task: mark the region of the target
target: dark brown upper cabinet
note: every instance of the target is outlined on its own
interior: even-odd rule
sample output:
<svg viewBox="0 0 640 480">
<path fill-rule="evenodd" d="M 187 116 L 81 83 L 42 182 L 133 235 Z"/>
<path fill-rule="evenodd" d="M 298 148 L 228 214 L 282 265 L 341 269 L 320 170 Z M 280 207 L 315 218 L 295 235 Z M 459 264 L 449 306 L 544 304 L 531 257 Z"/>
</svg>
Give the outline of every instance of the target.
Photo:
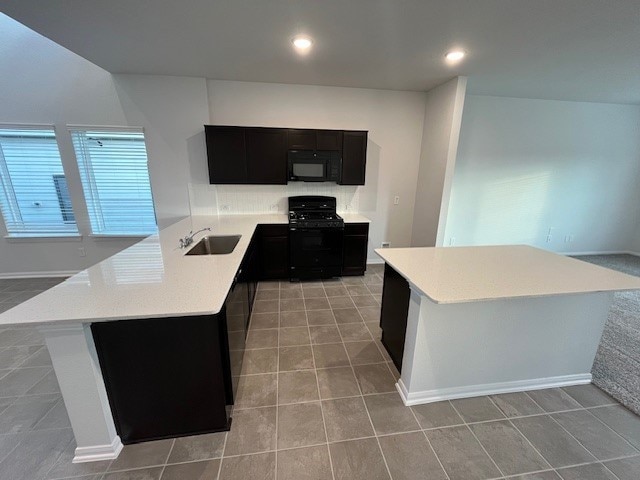
<svg viewBox="0 0 640 480">
<path fill-rule="evenodd" d="M 324 130 L 302 129 L 288 129 L 288 149 L 295 150 L 319 150 L 342 151 L 343 138 L 341 130 Z"/>
<path fill-rule="evenodd" d="M 316 131 L 311 129 L 288 129 L 288 149 L 293 150 L 317 150 Z"/>
<path fill-rule="evenodd" d="M 205 126 L 205 131 L 210 183 L 213 184 L 239 184 L 247 182 L 247 170 L 245 136 L 245 128 L 241 127 L 213 126 Z"/>
<path fill-rule="evenodd" d="M 287 129 L 263 128 L 248 128 L 245 130 L 246 152 L 246 158 L 248 179 L 247 183 L 256 184 L 287 184 Z"/>
<path fill-rule="evenodd" d="M 367 141 L 367 131 L 359 131 L 269 128 L 262 127 L 214 126 L 205 126 L 210 184 L 286 184 L 288 176 L 287 167 L 287 150 L 316 150 L 339 151 L 342 157 L 342 178 L 339 183 L 345 185 L 364 185 Z"/>
<path fill-rule="evenodd" d="M 366 162 L 367 136 L 367 131 L 343 131 L 343 137 L 342 160 L 342 172 L 341 185 L 365 185 Z"/>
<path fill-rule="evenodd" d="M 338 130 L 316 130 L 316 135 L 317 149 L 321 150 L 342 151 L 343 145 L 343 132 Z"/>
</svg>

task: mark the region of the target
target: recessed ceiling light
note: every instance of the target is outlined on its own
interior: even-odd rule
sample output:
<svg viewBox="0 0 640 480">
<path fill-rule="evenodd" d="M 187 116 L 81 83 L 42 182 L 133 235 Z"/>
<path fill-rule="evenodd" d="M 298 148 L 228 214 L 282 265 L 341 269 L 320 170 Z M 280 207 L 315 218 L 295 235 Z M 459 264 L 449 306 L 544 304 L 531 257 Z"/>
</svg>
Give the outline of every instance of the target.
<svg viewBox="0 0 640 480">
<path fill-rule="evenodd" d="M 466 52 L 462 50 L 454 50 L 447 52 L 445 56 L 446 60 L 450 62 L 457 62 L 461 60 L 466 56 Z"/>
<path fill-rule="evenodd" d="M 313 44 L 312 39 L 307 36 L 299 35 L 292 38 L 292 42 L 297 51 L 301 53 L 305 53 L 309 51 Z"/>
</svg>

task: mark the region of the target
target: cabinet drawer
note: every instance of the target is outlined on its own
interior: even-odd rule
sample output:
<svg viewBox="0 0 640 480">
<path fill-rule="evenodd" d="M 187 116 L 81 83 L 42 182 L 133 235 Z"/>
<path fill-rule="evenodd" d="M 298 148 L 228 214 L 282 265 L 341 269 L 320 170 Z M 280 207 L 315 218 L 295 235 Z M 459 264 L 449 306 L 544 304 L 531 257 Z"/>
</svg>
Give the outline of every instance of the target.
<svg viewBox="0 0 640 480">
<path fill-rule="evenodd" d="M 347 235 L 367 235 L 369 228 L 369 223 L 345 223 L 344 234 Z"/>
<path fill-rule="evenodd" d="M 289 230 L 288 224 L 259 224 L 260 233 L 259 231 L 261 237 L 275 237 L 288 236 Z"/>
</svg>

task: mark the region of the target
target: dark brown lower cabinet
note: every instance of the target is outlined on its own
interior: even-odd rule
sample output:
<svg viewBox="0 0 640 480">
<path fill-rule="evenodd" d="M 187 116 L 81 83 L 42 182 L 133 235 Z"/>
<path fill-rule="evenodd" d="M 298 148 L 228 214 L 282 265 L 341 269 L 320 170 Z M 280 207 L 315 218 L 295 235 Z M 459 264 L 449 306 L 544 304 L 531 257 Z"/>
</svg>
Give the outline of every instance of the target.
<svg viewBox="0 0 640 480">
<path fill-rule="evenodd" d="M 364 275 L 366 269 L 369 223 L 346 223 L 344 230 L 343 257 L 343 265 L 342 274 L 345 276 Z"/>
<path fill-rule="evenodd" d="M 220 431 L 229 429 L 225 381 L 224 377 L 226 324 L 224 310 L 221 314 L 224 321 L 219 321 L 219 315 L 135 320 L 95 323 L 91 327 L 108 396 L 117 431 L 123 443 L 127 444 L 158 439 Z"/>
<path fill-rule="evenodd" d="M 268 225 L 264 224 L 258 226 L 258 241 L 260 272 L 260 279 L 264 280 L 273 279 L 284 279 L 289 277 L 289 232 L 287 224 L 275 225 Z"/>
<path fill-rule="evenodd" d="M 410 297 L 410 288 L 408 283 L 403 277 L 387 264 L 385 264 L 381 314 L 380 325 L 382 332 L 382 343 L 385 347 L 399 371 L 401 371 L 407 323 L 407 319 Z"/>
<path fill-rule="evenodd" d="M 260 267 L 258 260 L 258 237 L 253 237 L 221 311 L 217 315 L 130 320 L 112 322 L 94 323 L 91 327 L 100 365 L 117 431 L 123 443 L 127 444 L 173 437 L 228 430 L 231 422 L 230 413 L 237 391 L 245 347 L 245 343 Z"/>
</svg>

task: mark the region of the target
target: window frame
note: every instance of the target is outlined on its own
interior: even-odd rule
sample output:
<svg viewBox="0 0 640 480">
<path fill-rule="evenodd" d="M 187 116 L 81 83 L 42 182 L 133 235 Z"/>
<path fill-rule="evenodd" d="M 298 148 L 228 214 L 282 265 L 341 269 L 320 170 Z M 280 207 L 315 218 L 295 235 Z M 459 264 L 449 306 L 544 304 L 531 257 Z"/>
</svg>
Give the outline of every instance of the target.
<svg viewBox="0 0 640 480">
<path fill-rule="evenodd" d="M 146 133 L 143 127 L 131 126 L 80 125 L 74 124 L 68 124 L 67 129 L 71 139 L 72 147 L 80 177 L 81 185 L 88 217 L 89 237 L 100 240 L 123 238 L 145 238 L 151 235 L 157 234 L 159 230 L 156 209 L 149 165 L 149 157 Z M 154 232 L 108 232 L 103 229 L 99 231 L 95 231 L 92 219 L 103 225 L 101 213 L 96 210 L 96 205 L 100 206 L 97 183 L 95 180 L 95 172 L 84 160 L 79 157 L 74 139 L 74 132 L 93 132 L 138 133 L 142 134 L 145 150 L 147 176 L 148 178 L 154 217 L 156 228 Z M 89 180 L 89 185 L 85 186 L 84 176 Z"/>
<path fill-rule="evenodd" d="M 12 231 L 6 217 L 11 216 L 11 223 L 18 224 L 24 221 L 23 214 L 15 191 L 14 182 L 3 154 L 0 148 L 0 183 L 1 195 L 7 200 L 9 212 L 2 210 L 0 216 L 5 233 L 4 238 L 11 241 L 47 239 L 57 239 L 62 240 L 66 238 L 75 239 L 82 238 L 78 225 L 70 194 L 69 193 L 71 207 L 74 220 L 70 222 L 65 220 L 61 209 L 62 222 L 59 226 L 76 227 L 57 230 L 50 230 L 30 231 L 26 227 L 21 231 Z M 63 175 L 66 179 L 68 178 L 60 147 L 58 131 L 54 124 L 45 124 L 31 123 L 27 124 L 13 123 L 0 123 L 0 130 L 18 130 L 49 131 L 53 133 L 53 138 L 63 174 L 52 174 L 52 180 L 54 175 Z"/>
</svg>

